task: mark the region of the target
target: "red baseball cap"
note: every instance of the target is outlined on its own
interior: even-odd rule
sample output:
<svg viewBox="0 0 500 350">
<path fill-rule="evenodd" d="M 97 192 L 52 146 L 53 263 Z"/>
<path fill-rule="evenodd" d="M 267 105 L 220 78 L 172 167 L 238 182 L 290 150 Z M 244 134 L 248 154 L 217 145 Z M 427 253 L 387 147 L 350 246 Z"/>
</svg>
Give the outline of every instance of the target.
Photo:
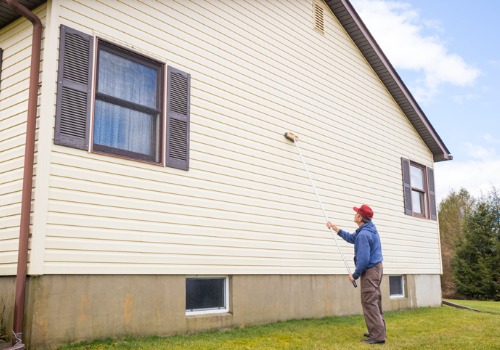
<svg viewBox="0 0 500 350">
<path fill-rule="evenodd" d="M 353 210 L 363 217 L 364 219 L 371 220 L 373 217 L 373 210 L 367 205 L 363 204 L 360 208 L 354 207 L 353 206 Z"/>
</svg>

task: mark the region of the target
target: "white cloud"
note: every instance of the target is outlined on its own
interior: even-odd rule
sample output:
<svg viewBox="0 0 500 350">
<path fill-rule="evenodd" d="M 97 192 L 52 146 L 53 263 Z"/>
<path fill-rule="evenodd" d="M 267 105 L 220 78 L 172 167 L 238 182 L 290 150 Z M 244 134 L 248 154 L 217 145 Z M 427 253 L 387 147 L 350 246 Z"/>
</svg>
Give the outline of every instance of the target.
<svg viewBox="0 0 500 350">
<path fill-rule="evenodd" d="M 500 144 L 500 138 L 492 136 L 492 135 L 488 133 L 484 135 L 484 139 L 487 143 L 492 144 Z"/>
<path fill-rule="evenodd" d="M 491 147 L 488 148 L 481 145 L 473 144 L 467 141 L 464 145 L 467 151 L 467 154 L 471 157 L 475 159 L 487 161 L 495 157 L 496 156 L 496 152 L 495 148 Z"/>
<path fill-rule="evenodd" d="M 493 67 L 497 69 L 500 68 L 500 60 L 488 60 L 488 63 Z"/>
<path fill-rule="evenodd" d="M 438 22 L 421 18 L 417 10 L 410 3 L 382 0 L 354 0 L 353 3 L 357 11 L 378 43 L 393 65 L 398 69 L 405 69 L 423 72 L 423 77 L 420 81 L 414 82 L 413 94 L 420 100 L 428 100 L 438 93 L 441 84 L 449 84 L 459 86 L 465 86 L 473 84 L 480 73 L 478 69 L 466 63 L 459 55 L 448 52 L 445 44 L 439 36 L 441 30 Z M 432 31 L 434 35 L 424 34 L 424 31 Z"/>
<path fill-rule="evenodd" d="M 454 95 L 453 97 L 453 101 L 458 104 L 462 104 L 466 102 L 469 102 L 475 100 L 479 98 L 479 95 L 474 93 L 467 93 L 469 94 L 461 95 Z"/>
<path fill-rule="evenodd" d="M 435 165 L 436 196 L 438 203 L 448 195 L 453 190 L 457 191 L 464 188 L 476 198 L 483 194 L 489 193 L 493 186 L 500 190 L 500 159 L 496 158 L 497 159 L 464 161 L 456 161 L 456 160 L 437 163 Z"/>
</svg>

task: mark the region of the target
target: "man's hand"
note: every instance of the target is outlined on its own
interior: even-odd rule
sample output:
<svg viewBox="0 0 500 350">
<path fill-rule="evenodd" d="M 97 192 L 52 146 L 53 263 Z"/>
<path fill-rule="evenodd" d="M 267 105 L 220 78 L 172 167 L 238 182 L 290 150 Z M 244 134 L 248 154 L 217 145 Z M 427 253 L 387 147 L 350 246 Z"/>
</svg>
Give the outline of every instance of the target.
<svg viewBox="0 0 500 350">
<path fill-rule="evenodd" d="M 339 228 L 330 222 L 328 221 L 326 224 L 326 225 L 329 229 L 333 229 L 334 231 L 338 233 L 339 229 Z"/>
<path fill-rule="evenodd" d="M 350 275 L 348 277 L 350 282 L 353 283 L 354 283 L 355 279 L 353 278 L 352 274 L 348 274 Z"/>
</svg>

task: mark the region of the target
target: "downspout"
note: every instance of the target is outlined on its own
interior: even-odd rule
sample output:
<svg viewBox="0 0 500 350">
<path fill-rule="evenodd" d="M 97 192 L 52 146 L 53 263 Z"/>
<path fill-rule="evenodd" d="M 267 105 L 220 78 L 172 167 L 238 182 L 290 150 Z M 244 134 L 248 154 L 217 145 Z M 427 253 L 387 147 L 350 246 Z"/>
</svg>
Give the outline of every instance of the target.
<svg viewBox="0 0 500 350">
<path fill-rule="evenodd" d="M 19 242 L 14 310 L 13 334 L 15 339 L 11 340 L 14 346 L 8 349 L 25 349 L 22 338 L 24 315 L 27 269 L 27 265 L 32 192 L 34 162 L 36 123 L 36 119 L 38 99 L 38 89 L 40 70 L 41 44 L 42 36 L 42 24 L 39 18 L 28 9 L 16 0 L 4 0 L 13 10 L 30 21 L 33 25 L 33 34 L 29 90 L 27 116 L 26 136 L 23 180 L 21 210 Z"/>
</svg>

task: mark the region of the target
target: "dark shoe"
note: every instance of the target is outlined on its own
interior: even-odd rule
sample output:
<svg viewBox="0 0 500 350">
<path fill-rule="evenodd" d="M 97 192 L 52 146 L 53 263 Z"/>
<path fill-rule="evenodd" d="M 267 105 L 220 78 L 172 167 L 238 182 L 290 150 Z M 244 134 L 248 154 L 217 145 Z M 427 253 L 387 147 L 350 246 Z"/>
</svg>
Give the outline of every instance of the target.
<svg viewBox="0 0 500 350">
<path fill-rule="evenodd" d="M 385 340 L 381 340 L 369 339 L 365 339 L 367 340 L 363 340 L 361 341 L 367 344 L 384 344 L 385 342 Z"/>
<path fill-rule="evenodd" d="M 364 333 L 364 337 L 370 338 L 368 337 L 370 337 L 369 333 Z"/>
</svg>

